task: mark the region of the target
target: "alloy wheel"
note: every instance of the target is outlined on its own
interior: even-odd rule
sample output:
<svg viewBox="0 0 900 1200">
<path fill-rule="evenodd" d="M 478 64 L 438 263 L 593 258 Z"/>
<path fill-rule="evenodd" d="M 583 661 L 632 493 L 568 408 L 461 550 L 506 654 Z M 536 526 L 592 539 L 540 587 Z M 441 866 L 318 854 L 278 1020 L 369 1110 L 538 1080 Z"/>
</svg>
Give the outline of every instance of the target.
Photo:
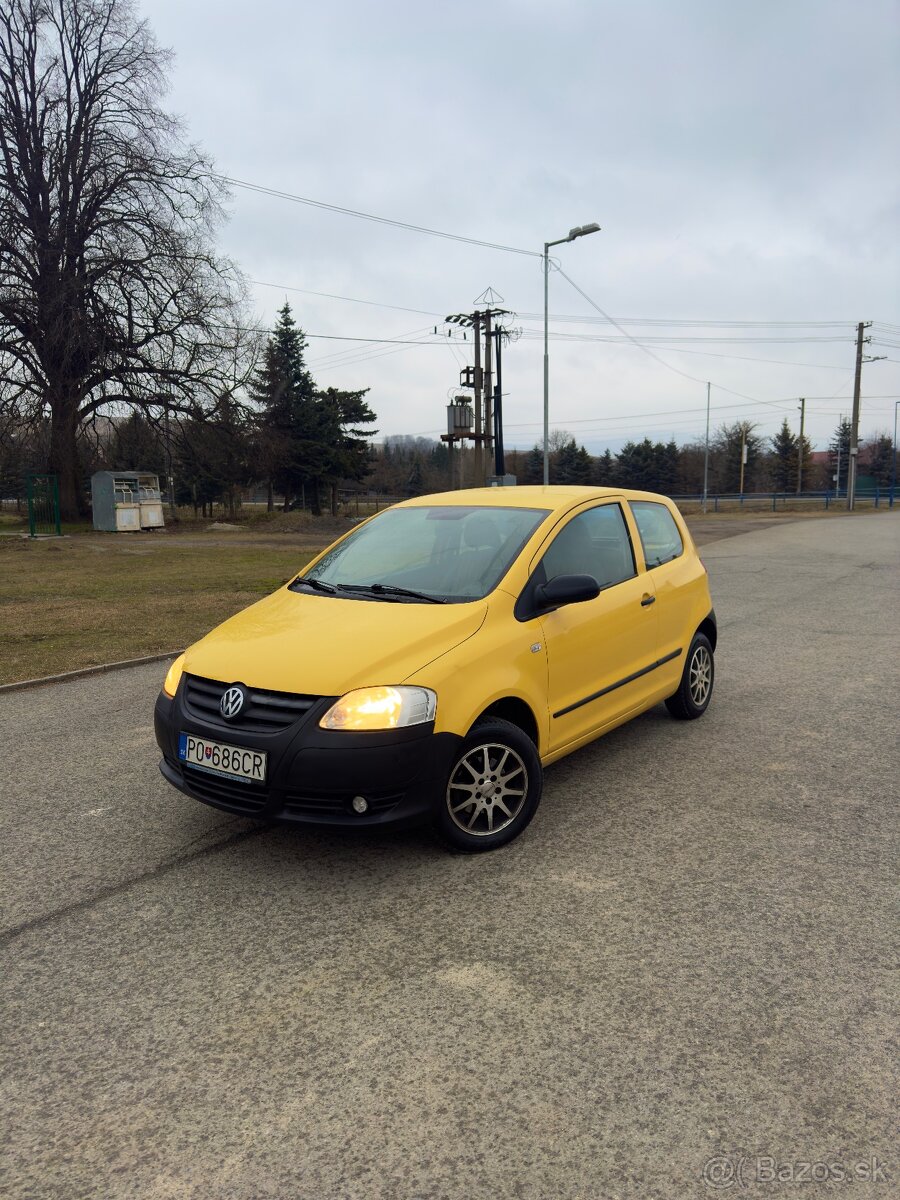
<svg viewBox="0 0 900 1200">
<path fill-rule="evenodd" d="M 702 708 L 707 701 L 711 687 L 712 673 L 712 663 L 711 656 L 705 645 L 699 645 L 695 650 L 691 660 L 689 672 L 689 688 L 692 701 L 698 708 Z"/>
<path fill-rule="evenodd" d="M 449 780 L 446 800 L 448 812 L 454 824 L 466 833 L 475 836 L 488 836 L 498 833 L 513 822 L 525 804 L 528 788 L 528 776 L 525 762 L 514 749 L 500 743 L 486 743 L 473 748 L 460 758 Z"/>
</svg>

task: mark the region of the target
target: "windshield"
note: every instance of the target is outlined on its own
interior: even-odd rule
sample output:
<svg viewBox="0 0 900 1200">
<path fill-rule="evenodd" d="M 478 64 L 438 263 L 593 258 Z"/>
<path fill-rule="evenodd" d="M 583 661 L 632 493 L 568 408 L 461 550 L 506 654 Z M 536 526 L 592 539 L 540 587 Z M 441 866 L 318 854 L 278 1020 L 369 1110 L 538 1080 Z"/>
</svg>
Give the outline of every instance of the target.
<svg viewBox="0 0 900 1200">
<path fill-rule="evenodd" d="M 341 597 L 415 602 L 417 597 L 408 593 L 420 593 L 420 600 L 438 598 L 457 603 L 482 598 L 496 586 L 540 522 L 548 515 L 547 510 L 464 506 L 415 507 L 390 509 L 348 536 L 291 586 L 303 586 L 303 578 L 337 588 Z M 390 595 L 386 592 L 371 594 L 340 589 L 368 588 L 375 584 L 398 590 Z M 399 589 L 407 589 L 407 595 L 399 594 Z"/>
</svg>

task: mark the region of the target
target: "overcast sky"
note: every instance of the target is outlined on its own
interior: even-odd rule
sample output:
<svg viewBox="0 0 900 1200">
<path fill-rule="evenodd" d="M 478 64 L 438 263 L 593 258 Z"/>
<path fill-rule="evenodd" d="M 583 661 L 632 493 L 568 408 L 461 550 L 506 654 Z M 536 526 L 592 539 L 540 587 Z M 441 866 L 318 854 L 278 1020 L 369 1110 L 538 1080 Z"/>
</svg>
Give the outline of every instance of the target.
<svg viewBox="0 0 900 1200">
<path fill-rule="evenodd" d="M 271 0 L 143 0 L 139 7 L 175 58 L 170 104 L 227 176 L 340 206 L 535 252 L 576 225 L 598 221 L 603 231 L 554 250 L 562 270 L 607 314 L 628 321 L 627 330 L 685 378 L 626 341 L 557 273 L 551 274 L 551 423 L 571 431 L 594 452 L 646 435 L 683 441 L 703 436 L 707 379 L 712 382 L 713 424 L 747 417 L 769 436 L 786 415 L 796 429 L 798 396 L 807 396 L 807 433 L 823 448 L 841 413 L 851 411 L 856 321 L 874 320 L 868 352 L 889 357 L 864 366 L 862 431 L 891 430 L 900 386 L 900 141 L 900 4 L 891 0 L 757 0 L 739 5 L 718 0 L 543 0 L 496 0 L 482 6 L 391 0 L 332 0 L 324 5 Z M 441 318 L 471 307 L 492 286 L 524 333 L 503 355 L 507 445 L 531 446 L 539 436 L 542 408 L 542 280 L 540 259 L 423 235 L 235 188 L 221 244 L 252 281 L 256 317 L 268 329 L 286 297 L 309 338 L 308 362 L 322 386 L 367 387 L 383 433 L 438 434 L 472 343 L 447 339 Z M 315 336 L 425 340 L 422 346 L 326 340 Z M 772 322 L 767 327 L 710 322 Z M 367 304 L 309 294 L 321 291 Z"/>
</svg>

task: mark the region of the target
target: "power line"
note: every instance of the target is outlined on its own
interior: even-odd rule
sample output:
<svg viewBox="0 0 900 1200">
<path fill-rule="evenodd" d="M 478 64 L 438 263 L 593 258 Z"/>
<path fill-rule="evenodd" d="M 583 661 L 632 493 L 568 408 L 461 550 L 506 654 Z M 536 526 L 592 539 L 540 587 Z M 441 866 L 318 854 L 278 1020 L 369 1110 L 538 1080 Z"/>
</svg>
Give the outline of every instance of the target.
<svg viewBox="0 0 900 1200">
<path fill-rule="evenodd" d="M 394 344 L 403 343 L 403 338 L 381 338 L 365 336 L 335 335 L 308 332 L 300 329 L 304 339 L 345 341 L 360 343 L 387 343 Z M 238 332 L 251 333 L 257 333 L 271 336 L 273 329 L 243 325 L 226 326 L 217 326 L 223 329 L 233 329 Z M 439 338 L 430 342 L 411 342 L 405 344 L 430 344 L 439 345 L 443 339 Z"/>
<path fill-rule="evenodd" d="M 329 369 L 343 365 L 352 365 L 357 362 L 398 352 L 420 345 L 439 345 L 441 341 L 433 338 L 430 327 L 423 327 L 404 332 L 395 339 L 384 339 L 384 345 L 377 349 L 361 344 L 341 350 L 337 350 L 309 362 L 310 367 Z M 396 349 L 387 349 L 383 347 L 389 344 L 394 345 Z"/>
<path fill-rule="evenodd" d="M 722 342 L 726 344 L 744 342 L 802 343 L 820 341 L 843 342 L 843 338 L 800 337 L 794 338 L 706 338 L 673 335 L 643 338 L 643 342 L 652 342 L 676 353 L 766 364 L 792 366 L 809 369 L 847 370 L 838 364 L 815 364 L 707 351 L 679 349 L 675 342 Z M 742 328 L 839 328 L 849 323 L 817 321 L 733 321 L 663 318 L 615 318 L 618 323 L 653 327 Z M 254 285 L 289 292 L 380 308 L 441 318 L 443 311 L 426 310 L 277 283 L 259 280 L 250 280 Z M 628 338 L 600 337 L 584 334 L 558 332 L 550 336 L 552 340 L 604 341 L 612 344 Z M 557 315 L 551 315 L 551 321 L 591 324 L 607 321 L 605 317 Z M 539 331 L 524 330 L 523 335 L 526 341 L 540 336 Z M 521 320 L 542 320 L 541 314 L 519 314 Z M 455 357 L 456 352 L 449 338 L 448 345 Z M 381 357 L 381 353 L 374 353 L 371 358 Z"/>
<path fill-rule="evenodd" d="M 266 287 L 286 292 L 298 293 L 370 306 L 421 315 L 426 315 L 443 319 L 443 312 L 437 312 L 406 307 L 397 305 L 328 293 L 256 280 L 251 280 L 252 285 Z"/>
<path fill-rule="evenodd" d="M 732 337 L 710 336 L 657 335 L 641 335 L 640 344 L 689 343 L 735 344 L 744 343 L 779 344 L 835 343 L 847 343 L 851 341 L 850 337 L 830 336 L 777 337 L 759 337 L 737 336 Z M 624 340 L 636 341 L 633 335 L 617 324 L 613 318 L 609 318 L 610 322 L 622 329 L 621 336 L 580 333 L 570 333 L 558 331 L 555 336 L 561 339 L 590 341 L 620 342 Z M 542 332 L 530 329 L 525 331 L 526 336 L 543 338 Z"/>
<path fill-rule="evenodd" d="M 693 382 L 701 384 L 708 382 L 697 377 L 692 376 L 662 359 L 652 350 L 632 335 L 612 318 L 560 268 L 559 272 L 580 295 L 598 312 L 636 346 L 656 361 L 671 371 Z M 715 384 L 718 390 L 735 395 L 742 399 L 764 404 L 773 402 L 762 401 L 719 384 Z"/>
<path fill-rule="evenodd" d="M 811 369 L 826 369 L 852 372 L 852 368 L 834 364 L 813 364 L 788 360 L 774 360 L 762 357 L 719 353 L 710 351 L 690 350 L 675 346 L 664 346 L 673 353 L 685 354 L 693 356 L 712 357 L 724 359 L 764 364 L 781 365 Z M 555 336 L 550 335 L 550 340 L 558 340 Z M 580 340 L 597 340 L 588 338 Z"/>
<path fill-rule="evenodd" d="M 746 320 L 724 321 L 718 320 L 662 318 L 620 318 L 615 319 L 621 325 L 680 328 L 832 328 L 849 328 L 850 322 L 798 321 L 750 321 Z M 253 285 L 288 292 L 433 317 L 442 318 L 445 310 L 428 310 L 331 293 L 268 281 L 251 279 Z M 753 341 L 770 342 L 843 341 L 843 338 L 798 337 L 794 338 L 691 338 L 673 335 L 666 337 L 646 337 L 643 341 L 705 341 L 720 340 L 724 342 Z M 551 322 L 593 324 L 605 322 L 607 318 L 551 314 Z M 519 319 L 525 321 L 543 321 L 542 314 L 518 313 Z M 559 336 L 589 340 L 589 334 L 560 334 Z M 777 363 L 782 360 L 747 359 L 747 361 L 765 361 Z M 818 364 L 801 364 L 797 366 L 815 366 Z"/>
<path fill-rule="evenodd" d="M 740 328 L 843 328 L 850 329 L 852 322 L 846 321 L 831 322 L 817 321 L 781 321 L 729 320 L 689 318 L 652 318 L 616 317 L 616 323 L 624 325 L 679 327 Z M 552 314 L 550 319 L 561 322 L 591 324 L 601 323 L 598 318 L 587 315 L 574 315 Z M 524 320 L 543 321 L 543 313 L 519 312 L 519 317 Z M 612 318 L 601 318 L 605 321 Z"/>
<path fill-rule="evenodd" d="M 233 186 L 252 192 L 348 216 L 452 241 L 537 258 L 541 257 L 539 252 L 524 249 L 438 230 L 395 219 L 388 218 L 320 201 L 245 181 L 223 176 L 216 177 Z"/>
</svg>

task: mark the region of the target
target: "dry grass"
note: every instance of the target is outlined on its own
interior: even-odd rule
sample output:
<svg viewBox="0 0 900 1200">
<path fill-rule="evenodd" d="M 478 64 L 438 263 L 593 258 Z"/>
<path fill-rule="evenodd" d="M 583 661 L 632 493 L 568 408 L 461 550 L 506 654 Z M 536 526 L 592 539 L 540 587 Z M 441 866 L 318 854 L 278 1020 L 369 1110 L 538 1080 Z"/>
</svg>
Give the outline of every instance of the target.
<svg viewBox="0 0 900 1200">
<path fill-rule="evenodd" d="M 242 534 L 140 535 L 90 534 L 57 540 L 36 540 L 0 536 L 0 684 L 149 654 L 180 650 L 219 622 L 279 586 L 299 570 L 334 534 L 247 536 Z"/>
</svg>

